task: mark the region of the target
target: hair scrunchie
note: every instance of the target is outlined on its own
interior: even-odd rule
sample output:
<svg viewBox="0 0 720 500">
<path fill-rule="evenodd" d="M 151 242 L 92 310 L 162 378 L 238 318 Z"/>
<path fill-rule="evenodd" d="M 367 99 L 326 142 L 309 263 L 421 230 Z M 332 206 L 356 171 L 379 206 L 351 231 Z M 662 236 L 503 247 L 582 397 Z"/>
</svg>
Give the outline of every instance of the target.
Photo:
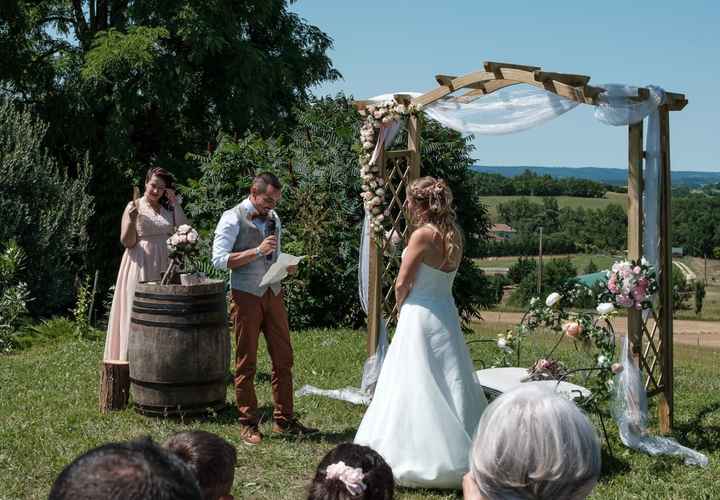
<svg viewBox="0 0 720 500">
<path fill-rule="evenodd" d="M 347 466 L 342 460 L 327 467 L 326 472 L 326 479 L 336 479 L 341 481 L 351 495 L 355 496 L 359 495 L 365 491 L 366 486 L 363 480 L 365 476 L 361 468 L 355 468 Z"/>
</svg>

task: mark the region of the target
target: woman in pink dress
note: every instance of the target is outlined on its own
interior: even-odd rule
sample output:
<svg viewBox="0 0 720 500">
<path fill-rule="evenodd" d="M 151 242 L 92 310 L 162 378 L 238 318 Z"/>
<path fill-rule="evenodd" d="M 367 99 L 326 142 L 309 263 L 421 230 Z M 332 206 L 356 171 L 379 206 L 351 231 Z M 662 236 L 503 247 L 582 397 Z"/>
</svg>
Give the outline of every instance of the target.
<svg viewBox="0 0 720 500">
<path fill-rule="evenodd" d="M 144 196 L 129 203 L 123 213 L 120 238 L 125 250 L 118 273 L 112 306 L 109 318 L 103 361 L 127 361 L 127 350 L 132 306 L 136 284 L 140 281 L 153 281 L 160 280 L 169 263 L 166 241 L 175 231 L 175 227 L 188 222 L 180 204 L 180 197 L 175 194 L 174 176 L 164 168 L 151 168 L 146 175 Z"/>
</svg>

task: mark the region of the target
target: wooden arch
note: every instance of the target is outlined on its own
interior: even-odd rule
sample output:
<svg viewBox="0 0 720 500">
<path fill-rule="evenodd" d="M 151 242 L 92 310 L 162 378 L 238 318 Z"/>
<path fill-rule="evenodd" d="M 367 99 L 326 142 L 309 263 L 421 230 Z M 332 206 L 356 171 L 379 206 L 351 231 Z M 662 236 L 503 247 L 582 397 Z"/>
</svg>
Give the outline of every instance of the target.
<svg viewBox="0 0 720 500">
<path fill-rule="evenodd" d="M 634 358 L 643 372 L 648 397 L 659 396 L 659 416 L 661 431 L 670 432 L 673 419 L 673 347 L 670 214 L 671 201 L 669 111 L 681 111 L 688 103 L 684 94 L 666 92 L 666 101 L 659 107 L 661 144 L 660 195 L 660 308 L 644 321 L 639 311 L 630 310 L 628 314 L 628 330 Z M 585 75 L 548 72 L 539 67 L 485 61 L 483 69 L 463 76 L 436 75 L 437 88 L 415 98 L 404 94 L 395 94 L 395 100 L 402 103 L 426 106 L 441 99 L 469 102 L 508 86 L 519 84 L 528 84 L 580 103 L 598 106 L 598 96 L 605 90 L 589 85 L 590 77 Z M 407 237 L 408 231 L 403 210 L 405 186 L 420 176 L 420 120 L 415 115 L 408 119 L 408 141 L 405 149 L 385 152 L 377 161 L 387 186 L 390 199 L 388 205 L 394 230 Z M 391 255 L 389 242 L 381 238 L 370 250 L 370 273 L 368 313 L 368 353 L 372 354 L 376 351 L 383 312 L 392 319 L 396 314 L 392 285 L 384 291 L 383 282 L 400 257 Z M 635 260 L 643 255 L 643 187 L 642 166 L 645 153 L 643 146 L 643 121 L 628 126 L 628 258 Z M 646 99 L 650 93 L 644 88 L 638 88 L 638 95 L 626 98 L 631 102 L 638 102 Z M 353 104 L 358 109 L 363 109 L 373 102 L 360 100 Z"/>
</svg>

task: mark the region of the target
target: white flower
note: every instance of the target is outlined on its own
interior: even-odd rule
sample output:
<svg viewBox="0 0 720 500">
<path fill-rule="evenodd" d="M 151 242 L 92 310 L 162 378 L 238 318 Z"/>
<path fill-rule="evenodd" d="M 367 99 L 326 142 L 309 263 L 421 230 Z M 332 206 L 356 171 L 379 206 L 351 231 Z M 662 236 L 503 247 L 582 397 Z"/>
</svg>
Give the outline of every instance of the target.
<svg viewBox="0 0 720 500">
<path fill-rule="evenodd" d="M 641 265 L 644 266 L 648 266 L 649 264 L 645 257 L 643 256 L 641 259 Z"/>
<path fill-rule="evenodd" d="M 608 363 L 608 359 L 606 356 L 602 355 L 599 355 L 597 359 L 597 365 L 598 367 L 602 367 L 606 365 Z"/>
<path fill-rule="evenodd" d="M 600 303 L 596 308 L 597 312 L 601 314 L 602 315 L 606 315 L 614 311 L 615 307 L 612 303 Z"/>
<path fill-rule="evenodd" d="M 534 306 L 539 300 L 539 298 L 537 297 L 532 297 L 530 301 L 530 306 Z"/>
<path fill-rule="evenodd" d="M 198 233 L 194 230 L 193 230 L 187 234 L 187 241 L 190 243 L 195 243 L 198 239 Z"/>
<path fill-rule="evenodd" d="M 373 215 L 377 215 L 383 212 L 382 211 L 380 208 L 376 207 L 373 207 L 371 211 Z"/>
<path fill-rule="evenodd" d="M 385 193 L 384 189 L 380 188 L 378 188 L 375 192 L 375 194 L 382 197 Z"/>
<path fill-rule="evenodd" d="M 546 303 L 546 306 L 551 307 L 557 303 L 561 298 L 560 294 L 556 292 L 553 292 L 547 296 L 545 303 Z"/>
<path fill-rule="evenodd" d="M 359 109 L 358 112 L 360 115 L 361 116 L 365 117 L 367 113 L 365 109 Z"/>
<path fill-rule="evenodd" d="M 177 230 L 177 233 L 181 234 L 185 234 L 189 232 L 192 229 L 190 225 L 184 224 L 182 225 L 180 225 Z"/>
</svg>

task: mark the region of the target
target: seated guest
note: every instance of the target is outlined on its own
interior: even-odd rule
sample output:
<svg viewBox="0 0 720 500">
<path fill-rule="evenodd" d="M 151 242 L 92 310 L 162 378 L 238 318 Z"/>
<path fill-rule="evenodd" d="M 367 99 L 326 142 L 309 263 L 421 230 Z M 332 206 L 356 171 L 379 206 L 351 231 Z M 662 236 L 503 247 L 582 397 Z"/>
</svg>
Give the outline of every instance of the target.
<svg viewBox="0 0 720 500">
<path fill-rule="evenodd" d="M 582 499 L 588 496 L 597 482 L 601 468 L 600 444 L 594 428 L 586 416 L 570 401 L 558 394 L 535 384 L 526 384 L 499 397 L 487 407 L 479 423 L 470 456 L 470 470 L 463 480 L 464 499 L 469 500 L 524 499 L 545 500 Z"/>
<path fill-rule="evenodd" d="M 200 500 L 202 499 L 199 487 L 189 468 L 175 455 L 156 444 L 149 437 L 125 443 L 110 443 L 91 450 L 77 458 L 63 470 L 52 486 L 48 500 Z"/>
<path fill-rule="evenodd" d="M 237 459 L 235 447 L 222 438 L 212 433 L 201 431 L 191 431 L 176 434 L 170 437 L 163 446 L 173 452 L 183 460 L 194 474 L 200 486 L 203 500 L 233 500 L 231 493 Z"/>
<path fill-rule="evenodd" d="M 391 468 L 380 455 L 369 447 L 348 443 L 339 445 L 326 454 L 318 466 L 315 476 L 309 490 L 308 500 L 392 500 L 394 492 L 394 480 Z"/>
</svg>

